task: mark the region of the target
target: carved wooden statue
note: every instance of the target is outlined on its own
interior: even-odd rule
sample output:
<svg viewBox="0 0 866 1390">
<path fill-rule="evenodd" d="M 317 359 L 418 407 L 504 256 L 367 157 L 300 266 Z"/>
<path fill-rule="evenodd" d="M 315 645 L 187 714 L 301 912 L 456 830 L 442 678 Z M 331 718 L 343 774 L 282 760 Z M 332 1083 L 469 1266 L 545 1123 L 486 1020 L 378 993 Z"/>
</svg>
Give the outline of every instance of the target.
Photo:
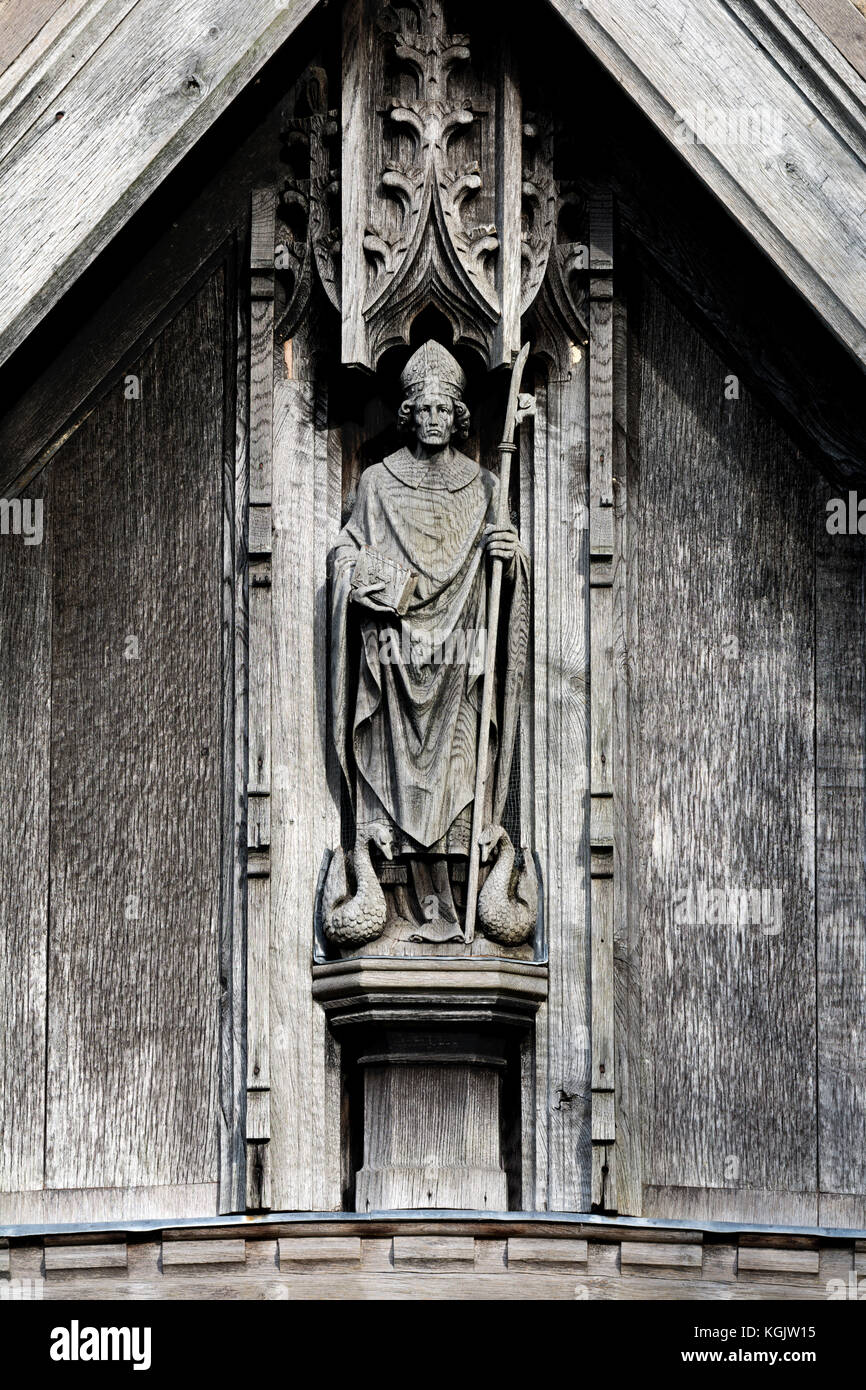
<svg viewBox="0 0 866 1390">
<path fill-rule="evenodd" d="M 483 809 L 484 842 L 501 869 L 489 877 L 479 926 L 496 940 L 512 944 L 529 939 L 536 923 L 534 868 L 528 854 L 520 878 L 512 872 L 514 856 L 501 822 L 506 796 L 526 658 L 529 615 L 529 562 L 513 526 L 497 521 L 499 480 L 453 445 L 468 433 L 469 413 L 462 399 L 465 377 L 455 358 L 436 341 L 428 341 L 410 359 L 400 379 L 405 397 L 398 418 L 408 444 L 362 473 L 353 512 L 331 552 L 331 684 L 334 738 L 353 806 L 356 830 L 351 879 L 341 850 L 333 855 L 323 894 L 324 930 L 335 943 L 351 948 L 375 939 L 387 928 L 397 939 L 435 942 L 462 941 L 488 622 L 490 561 L 501 560 L 504 575 L 499 641 L 490 661 L 495 686 L 490 725 L 486 805 Z M 369 853 L 372 846 L 378 857 L 378 874 Z M 380 881 L 391 888 L 386 904 Z"/>
</svg>

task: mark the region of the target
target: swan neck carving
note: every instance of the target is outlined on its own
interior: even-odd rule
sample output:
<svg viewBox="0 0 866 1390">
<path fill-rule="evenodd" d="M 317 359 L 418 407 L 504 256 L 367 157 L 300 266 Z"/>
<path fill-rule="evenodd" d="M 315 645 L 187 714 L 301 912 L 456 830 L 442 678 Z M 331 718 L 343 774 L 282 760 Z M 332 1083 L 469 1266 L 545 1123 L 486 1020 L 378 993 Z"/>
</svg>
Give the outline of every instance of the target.
<svg viewBox="0 0 866 1390">
<path fill-rule="evenodd" d="M 387 827 L 374 824 L 359 829 L 350 858 L 355 885 L 354 892 L 350 891 L 347 869 L 347 857 L 342 848 L 335 849 L 327 873 L 323 893 L 323 923 L 326 936 L 338 946 L 356 947 L 377 939 L 384 929 L 387 913 L 386 900 L 371 859 L 370 846 L 374 842 L 386 858 L 391 858 L 391 833 Z"/>
<path fill-rule="evenodd" d="M 478 904 L 478 919 L 482 930 L 487 937 L 504 945 L 521 945 L 530 939 L 534 932 L 538 913 L 538 889 L 533 856 L 527 848 L 522 848 L 523 864 L 519 871 L 515 870 L 515 850 L 505 829 L 499 825 L 485 830 L 481 839 L 483 855 L 488 858 L 495 855 L 495 861 L 479 895 Z"/>
</svg>

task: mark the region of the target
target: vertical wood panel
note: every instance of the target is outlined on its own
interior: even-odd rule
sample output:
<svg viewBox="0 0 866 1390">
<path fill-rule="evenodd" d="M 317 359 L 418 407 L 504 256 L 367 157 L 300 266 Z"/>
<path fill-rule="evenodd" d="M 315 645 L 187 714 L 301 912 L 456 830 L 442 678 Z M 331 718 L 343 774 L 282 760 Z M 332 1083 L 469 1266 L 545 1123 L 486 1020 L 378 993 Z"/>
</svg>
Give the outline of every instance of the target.
<svg viewBox="0 0 866 1390">
<path fill-rule="evenodd" d="M 825 501 L 841 492 L 819 484 L 816 502 L 816 656 L 818 1077 L 819 1172 L 821 1193 L 866 1194 L 866 1034 L 863 1015 L 866 1002 L 866 893 L 864 797 L 866 793 L 866 651 L 864 647 L 864 537 L 827 534 Z M 828 1204 L 822 1200 L 821 1221 Z"/>
<path fill-rule="evenodd" d="M 248 741 L 248 615 L 246 567 L 249 482 L 248 457 L 249 421 L 249 304 L 235 277 L 233 302 L 227 306 L 235 325 L 227 347 L 227 372 L 234 373 L 234 396 L 227 396 L 223 514 L 223 721 L 223 849 L 222 874 L 220 1078 L 220 1151 L 219 1206 L 220 1214 L 243 1209 L 245 1198 L 245 1139 L 243 1124 L 246 1087 L 245 1059 L 246 981 L 246 906 L 245 853 L 247 838 L 246 789 Z M 241 244 L 234 242 L 235 266 L 241 271 L 245 268 Z"/>
<path fill-rule="evenodd" d="M 616 542 L 613 569 L 614 634 L 614 742 L 616 759 L 613 801 L 613 867 L 617 889 L 614 905 L 614 994 L 616 1069 L 616 1201 L 619 1214 L 642 1215 L 643 1206 L 643 1166 L 641 1120 L 641 1013 L 640 980 L 641 940 L 639 925 L 630 903 L 636 858 L 637 828 L 641 812 L 637 794 L 637 770 L 631 742 L 631 711 L 634 681 L 634 658 L 638 641 L 636 529 L 636 519 L 631 489 L 629 458 L 634 421 L 638 418 L 638 399 L 633 362 L 628 343 L 627 292 L 619 284 L 613 300 L 613 469 Z"/>
<path fill-rule="evenodd" d="M 42 1186 L 44 1133 L 45 1016 L 48 885 L 51 612 L 51 508 L 46 501 L 44 476 L 27 488 L 28 498 L 43 498 L 43 544 L 25 546 L 23 535 L 0 535 L 0 764 L 3 770 L 0 803 L 0 1082 L 0 1192 L 36 1189 Z"/>
<path fill-rule="evenodd" d="M 644 947 L 644 1056 L 648 1059 L 647 1182 L 668 1187 L 814 1192 L 816 1181 L 813 673 L 813 490 L 808 469 L 777 425 L 741 390 L 739 399 L 725 400 L 726 367 L 648 279 L 641 314 L 638 600 L 641 626 L 635 734 L 640 755 L 640 848 L 637 880 Z M 709 916 L 685 897 L 704 888 L 766 889 L 779 894 L 779 922 L 688 925 L 682 918 Z"/>
<path fill-rule="evenodd" d="M 586 823 L 589 778 L 586 698 L 588 651 L 586 608 L 587 496 L 586 384 L 583 368 L 576 368 L 563 380 L 550 380 L 547 396 L 546 507 L 536 518 L 536 535 L 543 534 L 546 557 L 546 750 L 536 749 L 536 767 L 547 767 L 546 797 L 537 807 L 546 820 L 540 842 L 546 847 L 546 904 L 550 967 L 550 994 L 548 1004 L 548 1075 L 549 1141 L 548 1205 L 551 1210 L 589 1210 L 590 1151 L 588 939 L 587 926 L 588 853 Z M 536 688 L 538 692 L 540 667 L 536 664 Z"/>
<path fill-rule="evenodd" d="M 614 878 L 616 840 L 613 796 L 622 790 L 625 768 L 620 728 L 616 720 L 618 690 L 613 575 L 615 527 L 613 472 L 614 429 L 613 272 L 613 209 L 611 193 L 600 188 L 589 200 L 590 277 L 589 298 L 589 577 L 590 669 L 590 896 L 592 1156 L 591 1201 L 594 1210 L 617 1210 L 616 1100 L 614 974 L 614 929 L 621 884 Z"/>
<path fill-rule="evenodd" d="M 311 965 L 315 890 L 325 850 L 339 843 L 339 815 L 328 785 L 326 652 L 326 557 L 337 519 L 328 509 L 335 489 L 324 432 L 325 403 L 309 378 L 306 335 L 294 339 L 295 379 L 277 378 L 274 390 L 272 733 L 273 778 L 271 824 L 271 1077 L 273 1125 L 271 1155 L 274 1208 L 329 1209 L 340 1206 L 339 1115 L 335 1056 L 320 1007 L 311 997 Z"/>
<path fill-rule="evenodd" d="M 58 454 L 52 466 L 52 503 L 56 516 L 54 607 L 47 1180 L 49 1187 L 125 1186 L 210 1182 L 217 1173 L 217 1062 L 221 724 L 221 490 L 223 465 L 224 285 L 220 269 L 182 310 L 137 364 L 142 398 L 126 401 L 120 381 Z"/>
</svg>

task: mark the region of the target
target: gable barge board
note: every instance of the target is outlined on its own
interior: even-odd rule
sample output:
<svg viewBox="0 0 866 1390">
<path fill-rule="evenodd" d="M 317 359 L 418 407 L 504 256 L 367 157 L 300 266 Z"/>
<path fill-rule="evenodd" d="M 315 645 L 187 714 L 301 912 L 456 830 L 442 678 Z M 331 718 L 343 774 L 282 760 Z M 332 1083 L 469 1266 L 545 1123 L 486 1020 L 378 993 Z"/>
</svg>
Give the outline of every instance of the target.
<svg viewBox="0 0 866 1390">
<path fill-rule="evenodd" d="M 0 230 L 0 255 L 6 272 L 0 285 L 0 361 L 4 361 L 56 301 L 313 8 L 315 0 L 289 0 L 280 6 L 257 0 L 138 0 L 45 110 L 41 109 L 0 163 L 0 200 L 9 211 Z"/>
<path fill-rule="evenodd" d="M 311 57 L 322 28 L 318 21 L 303 26 L 292 40 L 292 68 L 275 58 L 210 129 L 77 281 L 0 370 L 0 492 L 8 496 L 39 472 L 71 429 L 76 428 L 107 387 L 159 331 L 174 306 L 178 307 L 205 275 L 230 238 L 243 246 L 247 238 L 251 187 L 281 183 L 287 168 L 281 161 L 280 131 L 288 91 Z"/>
<path fill-rule="evenodd" d="M 608 181 L 615 198 L 621 243 L 618 252 L 620 286 L 636 259 L 662 281 L 683 314 L 699 328 L 732 371 L 739 375 L 778 416 L 824 475 L 851 487 L 866 481 L 866 417 L 863 410 L 863 371 L 819 317 L 707 187 L 693 177 L 681 158 L 596 61 L 589 59 L 575 72 L 569 44 L 555 41 L 555 17 L 526 38 L 528 70 L 545 58 L 551 92 L 566 91 L 577 80 L 588 109 L 605 112 L 589 148 L 579 142 L 575 119 L 563 105 L 558 113 L 571 149 L 564 151 L 563 175 L 589 194 L 599 180 Z"/>
<path fill-rule="evenodd" d="M 565 22 L 647 115 L 688 164 L 817 312 L 860 364 L 866 365 L 866 278 L 862 273 L 866 236 L 862 214 L 866 167 L 866 131 L 862 119 L 866 84 L 850 69 L 845 94 L 850 119 L 840 131 L 837 120 L 815 119 L 820 114 L 795 62 L 784 64 L 767 50 L 731 0 L 705 0 L 700 5 L 674 0 L 550 0 Z M 700 108 L 730 115 L 760 105 L 774 115 L 774 142 L 761 149 L 729 139 L 722 120 L 691 143 L 682 138 L 683 123 Z M 773 19 L 773 0 L 761 0 L 761 16 Z M 801 26 L 814 36 L 820 33 L 804 14 Z M 811 57 L 816 64 L 821 57 L 816 46 Z"/>
</svg>

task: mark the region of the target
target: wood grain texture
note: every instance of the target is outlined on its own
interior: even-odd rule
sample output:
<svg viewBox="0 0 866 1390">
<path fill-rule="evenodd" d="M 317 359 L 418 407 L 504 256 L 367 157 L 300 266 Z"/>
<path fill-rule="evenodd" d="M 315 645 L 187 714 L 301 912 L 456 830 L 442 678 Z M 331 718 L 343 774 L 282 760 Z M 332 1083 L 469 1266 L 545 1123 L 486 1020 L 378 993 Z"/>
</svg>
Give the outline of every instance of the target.
<svg viewBox="0 0 866 1390">
<path fill-rule="evenodd" d="M 138 363 L 141 399 L 126 400 L 121 380 L 59 454 L 51 469 L 51 505 L 56 513 L 51 791 L 52 829 L 46 1185 L 52 1188 L 209 1184 L 216 1176 L 218 965 L 221 725 L 221 530 L 223 453 L 224 283 L 218 272 Z"/>
<path fill-rule="evenodd" d="M 372 71 L 375 36 L 368 8 L 362 0 L 348 0 L 343 9 L 342 52 L 342 147 L 344 163 L 354 171 L 343 190 L 341 202 L 342 218 L 342 360 L 346 362 L 363 362 L 366 348 L 363 310 L 368 278 L 362 228 L 369 215 L 368 207 L 371 173 L 370 141 L 366 140 L 368 83 L 356 80 L 357 73 Z"/>
<path fill-rule="evenodd" d="M 339 842 L 339 810 L 328 784 L 326 638 L 326 557 L 340 519 L 328 509 L 334 493 L 327 443 L 327 400 L 309 379 L 309 340 L 301 333 L 294 339 L 295 375 L 291 381 L 279 375 L 274 386 L 274 410 L 272 604 L 272 742 L 270 1044 L 273 1127 L 271 1145 L 273 1204 L 277 1209 L 336 1209 L 340 1204 L 338 1065 L 334 1044 L 326 1034 L 325 1016 L 311 992 L 313 912 L 317 882 L 325 850 Z"/>
<path fill-rule="evenodd" d="M 267 111 L 238 114 L 239 143 L 214 170 L 214 139 L 205 140 L 163 191 L 162 216 L 157 210 L 158 199 L 120 238 L 116 250 L 125 270 L 114 283 L 100 279 L 101 300 L 87 299 L 81 315 L 64 317 L 56 333 L 36 335 L 46 346 L 31 357 L 32 370 L 10 387 L 8 408 L 0 420 L 0 480 L 5 488 L 20 474 L 39 467 L 39 458 L 58 446 L 99 395 L 102 381 L 127 363 L 134 361 L 170 318 L 216 259 L 226 257 L 226 241 L 236 236 L 244 245 L 248 232 L 251 188 L 279 178 L 279 138 L 285 94 L 283 85 L 271 78 L 259 98 Z M 189 201 L 189 184 L 195 178 L 204 184 L 199 196 Z M 241 357 L 246 385 L 249 371 L 248 357 Z M 3 371 L 15 374 L 14 363 Z"/>
<path fill-rule="evenodd" d="M 630 450 L 638 432 L 639 390 L 628 339 L 627 280 L 616 286 L 613 304 L 613 403 L 614 553 L 612 583 L 613 599 L 614 720 L 613 869 L 616 887 L 613 916 L 616 1157 L 616 1204 L 620 1214 L 642 1214 L 643 1165 L 642 1092 L 640 1074 L 641 1038 L 641 967 L 642 937 L 637 914 L 631 910 L 630 897 L 635 880 L 637 841 L 635 830 L 640 818 L 637 763 L 631 752 L 631 707 L 639 616 L 635 598 L 639 568 L 635 552 L 636 518 L 630 487 Z"/>
<path fill-rule="evenodd" d="M 62 4 L 62 0 L 6 0 L 3 12 L 3 29 L 0 38 L 0 74 L 4 71 L 32 41 L 43 27 Z"/>
<path fill-rule="evenodd" d="M 521 721 L 521 809 L 527 842 L 534 843 L 542 867 L 545 902 L 545 944 L 549 955 L 551 926 L 546 903 L 551 881 L 548 875 L 548 829 L 550 800 L 555 784 L 546 769 L 545 759 L 548 737 L 548 695 L 544 674 L 547 669 L 547 604 L 548 600 L 546 508 L 549 446 L 547 431 L 548 393 L 543 373 L 535 374 L 536 414 L 530 428 L 520 432 L 521 538 L 530 554 L 533 579 L 533 600 L 530 637 L 531 644 Z M 544 1001 L 537 1012 L 534 1034 L 534 1046 L 522 1099 L 525 1109 L 525 1123 L 532 1129 L 533 1209 L 542 1210 L 547 1206 L 549 1186 L 549 1136 L 553 1106 L 549 1068 L 550 1002 Z M 527 1163 L 528 1151 L 522 1156 Z"/>
<path fill-rule="evenodd" d="M 818 1156 L 821 1193 L 866 1195 L 866 1056 L 862 1030 L 866 993 L 866 950 L 863 927 L 866 916 L 866 871 L 863 852 L 866 825 L 866 652 L 863 626 L 865 541 L 861 535 L 828 535 L 826 501 L 839 493 L 818 484 L 815 503 L 816 553 L 816 838 L 818 1065 Z"/>
<path fill-rule="evenodd" d="M 698 1244 L 685 1244 L 622 1241 L 620 1262 L 624 1266 L 673 1266 L 685 1268 L 702 1268 L 702 1247 Z"/>
<path fill-rule="evenodd" d="M 163 1266 L 178 1266 L 244 1263 L 246 1258 L 246 1242 L 242 1239 L 226 1239 L 180 1239 L 163 1241 L 162 1254 Z"/>
<path fill-rule="evenodd" d="M 737 1187 L 722 1188 L 668 1187 L 648 1183 L 643 1190 L 643 1216 L 692 1221 L 716 1221 L 802 1226 L 816 1225 L 818 1218 L 818 1199 L 815 1191 L 785 1192 Z"/>
<path fill-rule="evenodd" d="M 247 442 L 249 417 L 248 374 L 249 305 L 237 285 L 246 259 L 241 244 L 234 243 L 232 263 L 237 273 L 230 278 L 234 292 L 227 305 L 226 382 L 228 388 L 234 376 L 234 394 L 227 388 L 223 494 L 223 606 L 222 851 L 220 956 L 220 1015 L 219 1212 L 242 1210 L 245 1199 L 245 1139 L 243 1122 L 246 1086 L 246 895 L 244 847 L 248 840 L 246 789 L 248 738 L 248 608 L 245 540 L 248 510 Z"/>
<path fill-rule="evenodd" d="M 565 1266 L 585 1266 L 588 1258 L 588 1246 L 586 1240 L 576 1238 L 556 1240 L 544 1239 L 534 1239 L 530 1237 L 518 1237 L 507 1240 L 507 1264 L 509 1268 L 554 1269 Z"/>
<path fill-rule="evenodd" d="M 92 52 L 85 45 L 63 91 L 61 105 L 49 83 L 52 103 L 34 113 L 27 130 L 0 163 L 0 196 L 17 214 L 4 220 L 1 255 L 8 271 L 0 291 L 0 360 L 4 360 L 152 191 L 310 11 L 314 0 L 292 0 L 277 8 L 263 0 L 169 0 L 139 0 Z M 130 140 L 130 129 L 141 133 Z"/>
<path fill-rule="evenodd" d="M 308 1268 L 318 1265 L 328 1268 L 341 1267 L 360 1268 L 362 1243 L 358 1236 L 336 1237 L 328 1238 L 305 1238 L 299 1239 L 283 1238 L 278 1240 L 278 1245 L 280 1268 L 286 1268 L 296 1264 Z"/>
<path fill-rule="evenodd" d="M 654 1186 L 733 1190 L 760 1189 L 794 1195 L 816 1188 L 814 847 L 812 483 L 784 433 L 741 392 L 740 400 L 725 400 L 725 368 L 648 278 L 640 311 L 638 552 L 640 640 L 633 739 L 640 761 L 639 867 L 634 882 L 643 939 L 646 1181 Z M 749 890 L 773 894 L 770 920 L 751 921 L 740 895 Z M 737 891 L 733 915 L 725 904 L 715 919 L 699 901 L 705 888 Z"/>
<path fill-rule="evenodd" d="M 432 1207 L 502 1211 L 508 1209 L 507 1186 L 500 1141 L 500 1077 L 494 1069 L 470 1064 L 364 1066 L 364 1161 L 356 1176 L 356 1209 L 363 1212 Z"/>
<path fill-rule="evenodd" d="M 561 380 L 552 375 L 539 399 L 544 414 L 536 422 L 534 522 L 535 605 L 536 841 L 543 864 L 551 987 L 546 1015 L 548 1146 L 547 1206 L 552 1210 L 588 1210 L 590 1182 L 590 1056 L 587 899 L 589 858 L 585 824 L 589 774 L 587 703 L 589 644 L 586 609 L 588 549 L 587 444 L 587 386 L 583 367 Z"/>
<path fill-rule="evenodd" d="M 25 546 L 23 535 L 0 535 L 0 754 L 4 769 L 4 793 L 0 801 L 0 980 L 0 1135 L 0 1193 L 39 1188 L 42 1184 L 45 1113 L 45 1043 L 46 965 L 48 935 L 49 766 L 51 715 L 51 622 L 52 508 L 44 501 L 44 488 L 40 480 L 26 491 L 31 503 L 43 497 L 43 544 Z"/>
<path fill-rule="evenodd" d="M 125 1243 L 78 1245 L 46 1247 L 45 1254 L 45 1271 L 89 1269 L 127 1268 L 127 1252 Z"/>
<path fill-rule="evenodd" d="M 594 0 L 591 7 L 574 0 L 552 0 L 560 15 L 663 133 L 677 145 L 684 161 L 711 189 L 860 362 L 866 361 L 866 285 L 858 267 L 866 248 L 866 233 L 859 218 L 864 123 L 858 119 L 858 138 L 852 146 L 849 130 L 837 130 L 838 121 L 815 121 L 795 63 L 776 62 L 723 0 L 688 8 L 679 0 Z M 701 105 L 727 114 L 743 109 L 745 93 L 757 93 L 776 119 L 771 142 L 756 143 L 727 139 L 724 119 L 692 143 L 682 139 L 681 128 Z M 866 87 L 852 70 L 848 109 L 861 106 Z"/>
<path fill-rule="evenodd" d="M 403 1236 L 394 1238 L 393 1251 L 394 1268 L 406 1268 L 431 1266 L 435 1268 L 458 1268 L 466 1265 L 475 1266 L 475 1240 L 468 1236 L 417 1237 Z"/>
<path fill-rule="evenodd" d="M 0 1225 L 32 1224 L 54 1226 L 78 1222 L 106 1222 L 145 1219 L 167 1219 L 211 1216 L 217 1208 L 218 1188 L 216 1182 L 203 1184 L 181 1184 L 169 1186 L 111 1188 L 89 1188 L 30 1191 L 0 1196 Z"/>
<path fill-rule="evenodd" d="M 835 46 L 862 78 L 866 79 L 866 16 L 855 7 L 859 0 L 797 0 L 797 2 Z"/>
<path fill-rule="evenodd" d="M 817 1275 L 819 1271 L 819 1251 L 787 1249 L 741 1248 L 738 1257 L 738 1271 L 778 1272 Z"/>
<path fill-rule="evenodd" d="M 614 868 L 622 866 L 621 855 L 614 861 L 616 838 L 613 792 L 622 789 L 627 767 L 616 743 L 623 726 L 615 721 L 617 675 L 612 570 L 615 551 L 614 464 L 613 255 L 613 205 L 609 190 L 598 190 L 589 199 L 590 284 L 589 289 L 589 519 L 590 727 L 590 899 L 592 1152 L 591 1203 L 595 1210 L 617 1210 L 614 930 L 618 886 Z"/>
<path fill-rule="evenodd" d="M 29 121 L 43 104 L 51 101 L 82 62 L 82 43 L 91 53 L 112 29 L 119 15 L 129 9 L 137 0 L 65 0 L 56 5 L 27 43 L 14 55 L 0 75 L 0 102 L 3 114 L 0 123 L 0 152 L 6 152 L 28 127 Z M 36 0 L 44 16 L 52 0 Z"/>
<path fill-rule="evenodd" d="M 823 1191 L 820 1195 L 820 1218 L 822 1223 L 831 1228 L 866 1230 L 866 1195 L 829 1194 Z"/>
<path fill-rule="evenodd" d="M 685 1276 L 661 1278 L 657 1275 L 593 1276 L 572 1270 L 556 1273 L 513 1273 L 504 1281 L 500 1273 L 480 1273 L 463 1276 L 456 1273 L 404 1272 L 396 1274 L 325 1272 L 231 1277 L 223 1270 L 220 1277 L 188 1277 L 165 1280 L 144 1279 L 126 1286 L 136 1299 L 183 1301 L 218 1300 L 346 1301 L 543 1302 L 563 1300 L 573 1304 L 576 1297 L 590 1301 L 743 1301 L 825 1301 L 828 1295 L 822 1284 L 804 1287 L 794 1281 L 797 1276 L 770 1275 L 753 1283 L 731 1283 Z M 106 1282 L 77 1280 L 64 1283 L 62 1289 L 45 1284 L 44 1299 L 103 1301 L 106 1296 Z"/>
<path fill-rule="evenodd" d="M 247 762 L 245 782 L 246 795 L 267 809 L 265 814 L 269 831 L 271 786 L 272 651 L 271 552 L 274 401 L 275 192 L 269 188 L 256 188 L 251 195 L 250 238 L 248 491 L 248 550 L 252 556 L 247 567 Z M 248 1210 L 269 1210 L 272 1200 L 270 1165 L 271 1108 L 270 1103 L 270 990 L 271 924 L 270 835 L 263 837 L 264 816 L 253 810 L 256 845 L 247 851 L 246 938 L 246 1180 L 245 1205 Z M 249 803 L 246 824 L 251 822 Z"/>
<path fill-rule="evenodd" d="M 619 1229 L 615 1223 L 590 1228 L 584 1237 L 568 1233 L 581 1229 L 580 1222 L 552 1231 L 539 1222 L 516 1223 L 522 1231 L 534 1229 L 540 1234 L 515 1234 L 512 1223 L 430 1215 L 428 1221 L 407 1223 L 391 1217 L 364 1224 L 362 1236 L 342 1234 L 357 1225 L 349 1219 L 325 1224 L 313 1218 L 291 1228 L 203 1227 L 193 1235 L 171 1228 L 126 1240 L 121 1231 L 100 1246 L 79 1235 L 34 1236 L 0 1252 L 12 1278 L 44 1279 L 43 1296 L 50 1299 L 298 1299 L 451 1299 L 722 1300 L 827 1299 L 829 1279 L 839 1279 L 844 1287 L 864 1263 L 866 1242 L 815 1236 L 734 1231 L 725 1240 L 690 1229 Z M 114 1267 L 100 1259 L 95 1269 L 89 1248 L 110 1257 Z"/>
</svg>

